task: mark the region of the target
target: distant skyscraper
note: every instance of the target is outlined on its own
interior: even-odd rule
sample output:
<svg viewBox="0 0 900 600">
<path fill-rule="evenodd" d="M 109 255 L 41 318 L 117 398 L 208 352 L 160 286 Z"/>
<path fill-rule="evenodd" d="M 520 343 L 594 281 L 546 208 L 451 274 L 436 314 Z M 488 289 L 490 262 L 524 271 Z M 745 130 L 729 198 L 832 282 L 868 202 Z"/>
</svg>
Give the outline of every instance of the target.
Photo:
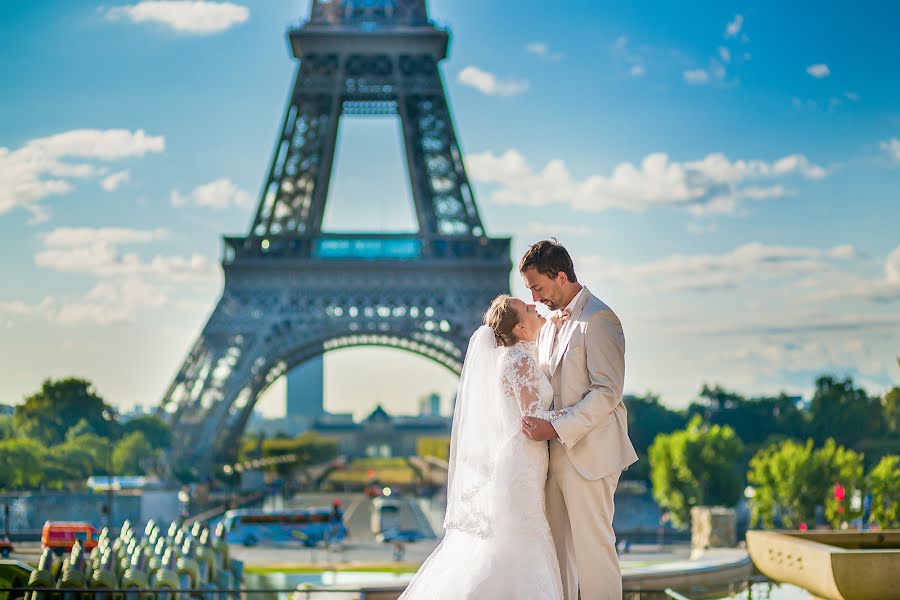
<svg viewBox="0 0 900 600">
<path fill-rule="evenodd" d="M 432 393 L 420 397 L 418 401 L 419 411 L 420 416 L 440 416 L 440 396 L 436 393 Z"/>
<path fill-rule="evenodd" d="M 287 373 L 286 410 L 286 416 L 291 417 L 295 416 L 316 417 L 323 415 L 324 411 L 323 355 L 319 355 L 296 367 Z"/>
</svg>

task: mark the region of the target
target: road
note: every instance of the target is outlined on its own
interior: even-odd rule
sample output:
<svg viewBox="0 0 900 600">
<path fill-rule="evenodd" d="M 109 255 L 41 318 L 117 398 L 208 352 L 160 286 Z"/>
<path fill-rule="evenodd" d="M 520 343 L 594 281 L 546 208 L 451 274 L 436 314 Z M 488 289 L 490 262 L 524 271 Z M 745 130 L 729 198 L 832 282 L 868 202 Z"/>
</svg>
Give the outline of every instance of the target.
<svg viewBox="0 0 900 600">
<path fill-rule="evenodd" d="M 270 509 L 301 508 L 315 506 L 331 506 L 333 500 L 338 499 L 344 508 L 344 516 L 349 535 L 343 549 L 336 551 L 321 549 L 309 549 L 301 546 L 277 547 L 231 545 L 231 552 L 234 557 L 254 566 L 290 565 L 294 564 L 389 563 L 394 561 L 394 548 L 392 544 L 379 544 L 370 530 L 371 499 L 361 494 L 327 493 L 303 493 L 287 499 L 276 496 L 267 498 L 263 506 Z M 399 497 L 401 509 L 399 515 L 401 529 L 421 529 L 423 519 L 412 498 Z M 404 545 L 404 562 L 421 562 L 428 556 L 437 544 L 437 539 L 426 540 Z M 40 542 L 17 542 L 10 558 L 36 565 L 41 553 Z"/>
<path fill-rule="evenodd" d="M 361 494 L 323 493 L 303 493 L 288 499 L 274 497 L 268 499 L 264 507 L 274 509 L 299 508 L 315 506 L 330 506 L 335 499 L 339 499 L 344 509 L 344 519 L 349 535 L 342 550 L 336 551 L 298 547 L 266 547 L 262 546 L 248 547 L 232 545 L 231 550 L 233 556 L 252 566 L 266 566 L 306 564 L 325 564 L 356 563 L 360 564 L 389 563 L 394 561 L 394 545 L 377 543 L 370 529 L 370 520 L 372 500 Z M 399 513 L 400 527 L 406 529 L 422 529 L 423 518 L 411 497 L 399 497 L 401 509 Z M 431 553 L 438 543 L 437 539 L 427 539 L 422 541 L 405 545 L 403 562 L 420 563 Z"/>
</svg>

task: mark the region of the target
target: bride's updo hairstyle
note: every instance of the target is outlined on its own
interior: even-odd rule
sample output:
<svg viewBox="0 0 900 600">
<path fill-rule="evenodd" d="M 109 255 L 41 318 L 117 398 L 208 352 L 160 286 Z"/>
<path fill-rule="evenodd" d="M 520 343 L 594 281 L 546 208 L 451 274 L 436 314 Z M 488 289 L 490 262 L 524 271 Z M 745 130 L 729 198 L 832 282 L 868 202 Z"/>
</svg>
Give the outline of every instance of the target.
<svg viewBox="0 0 900 600">
<path fill-rule="evenodd" d="M 492 302 L 484 317 L 484 324 L 490 327 L 493 330 L 498 346 L 512 346 L 517 343 L 518 339 L 513 332 L 514 327 L 519 323 L 519 318 L 512 306 L 512 296 L 503 294 L 496 297 Z"/>
</svg>

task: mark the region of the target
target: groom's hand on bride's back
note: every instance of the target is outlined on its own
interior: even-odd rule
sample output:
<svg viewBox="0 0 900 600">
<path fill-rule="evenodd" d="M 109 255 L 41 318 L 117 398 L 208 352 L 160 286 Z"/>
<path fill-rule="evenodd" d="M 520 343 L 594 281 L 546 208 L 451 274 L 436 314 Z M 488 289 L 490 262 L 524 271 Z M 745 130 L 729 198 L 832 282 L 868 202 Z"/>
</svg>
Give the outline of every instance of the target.
<svg viewBox="0 0 900 600">
<path fill-rule="evenodd" d="M 524 416 L 522 419 L 522 432 L 525 437 L 534 441 L 549 441 L 558 437 L 556 430 L 548 420 L 534 417 Z"/>
</svg>

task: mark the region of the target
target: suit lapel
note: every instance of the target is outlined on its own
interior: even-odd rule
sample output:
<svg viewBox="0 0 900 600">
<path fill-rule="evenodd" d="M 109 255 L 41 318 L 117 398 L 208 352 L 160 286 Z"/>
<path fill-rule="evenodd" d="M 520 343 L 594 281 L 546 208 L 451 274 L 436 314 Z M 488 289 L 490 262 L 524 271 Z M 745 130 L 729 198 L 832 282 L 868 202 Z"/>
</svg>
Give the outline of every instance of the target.
<svg viewBox="0 0 900 600">
<path fill-rule="evenodd" d="M 550 360 L 549 367 L 551 375 L 555 373 L 564 355 L 571 337 L 576 327 L 576 322 L 580 317 L 587 302 L 591 296 L 590 291 L 584 286 L 582 295 L 572 310 L 569 317 L 557 334 L 556 342 L 556 346 Z"/>
</svg>

